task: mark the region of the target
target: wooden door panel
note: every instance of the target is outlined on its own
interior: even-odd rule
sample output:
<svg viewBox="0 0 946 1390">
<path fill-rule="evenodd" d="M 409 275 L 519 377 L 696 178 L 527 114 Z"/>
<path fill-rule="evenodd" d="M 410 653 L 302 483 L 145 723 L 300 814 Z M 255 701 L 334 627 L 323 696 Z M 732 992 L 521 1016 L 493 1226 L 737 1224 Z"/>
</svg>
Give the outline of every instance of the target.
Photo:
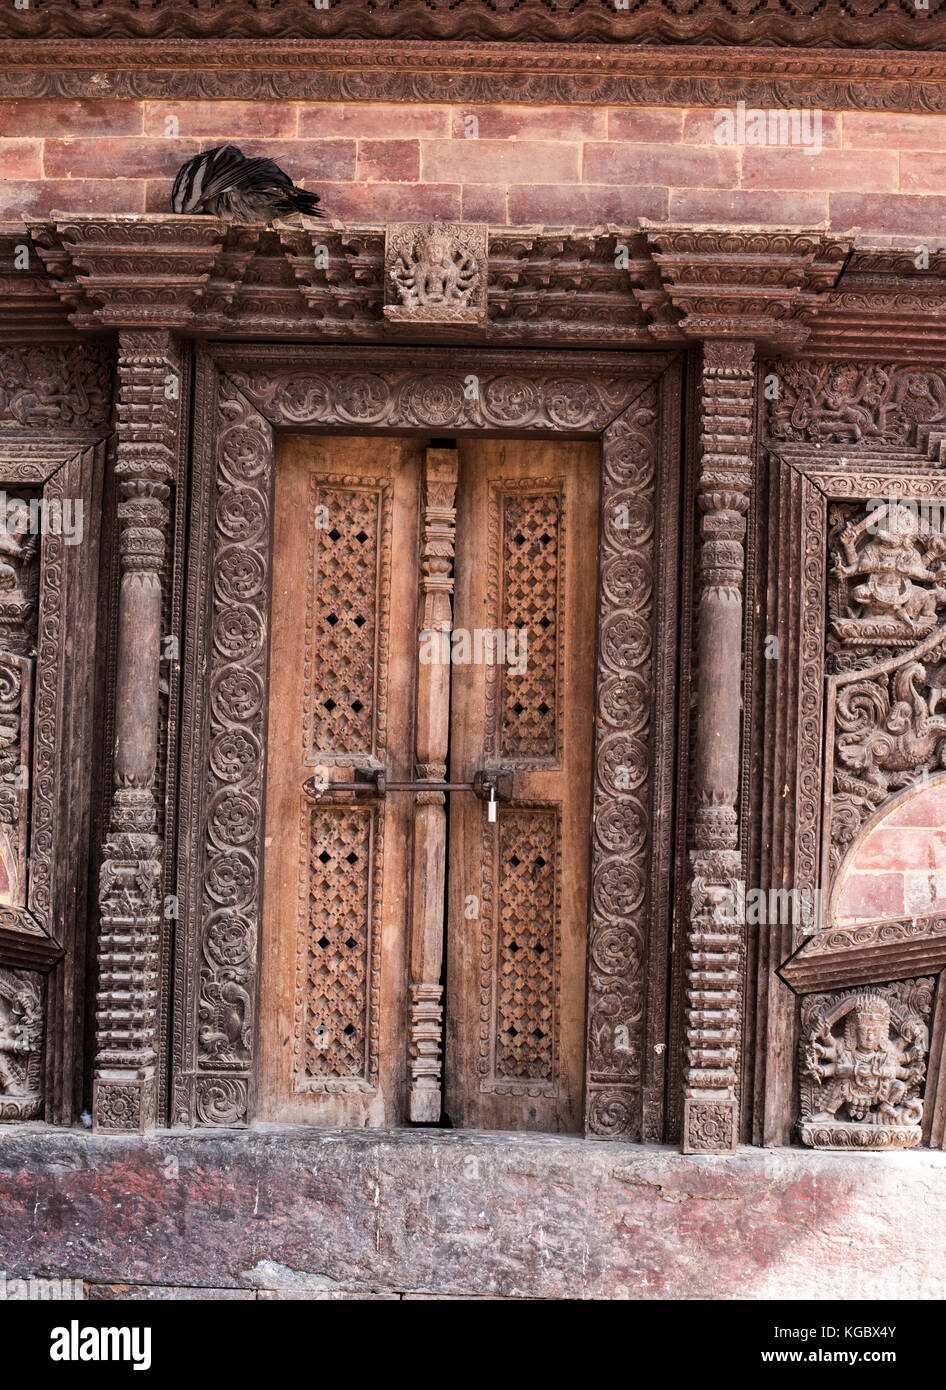
<svg viewBox="0 0 946 1390">
<path fill-rule="evenodd" d="M 391 778 L 409 778 L 412 772 L 414 671 L 416 666 L 417 543 L 421 445 L 409 440 L 287 436 L 277 458 L 274 516 L 274 566 L 262 965 L 261 1119 L 359 1125 L 397 1124 L 406 1120 L 406 1000 L 412 807 L 409 798 L 330 794 L 314 803 L 302 794 L 302 783 L 315 775 L 348 782 L 355 767 L 381 767 Z"/>
<path fill-rule="evenodd" d="M 460 445 L 451 731 L 451 779 L 466 782 L 480 768 L 514 771 L 514 800 L 489 821 L 483 804 L 469 796 L 455 795 L 451 803 L 445 1065 L 446 1109 L 452 1124 L 469 1127 L 578 1132 L 581 1128 L 585 970 L 587 931 L 599 449 L 583 442 L 475 441 Z M 462 658 L 465 633 L 469 660 Z"/>
</svg>

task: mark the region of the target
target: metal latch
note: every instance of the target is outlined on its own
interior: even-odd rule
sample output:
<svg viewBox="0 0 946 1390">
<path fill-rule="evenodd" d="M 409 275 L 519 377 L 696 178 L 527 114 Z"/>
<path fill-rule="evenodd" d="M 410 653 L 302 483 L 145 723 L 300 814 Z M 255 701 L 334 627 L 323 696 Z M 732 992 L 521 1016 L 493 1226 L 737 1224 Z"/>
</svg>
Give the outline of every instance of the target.
<svg viewBox="0 0 946 1390">
<path fill-rule="evenodd" d="M 303 794 L 315 802 L 335 793 L 364 793 L 379 797 L 394 792 L 405 792 L 409 793 L 470 791 L 489 806 L 489 820 L 495 820 L 495 804 L 512 802 L 513 796 L 513 776 L 512 772 L 479 770 L 475 773 L 472 782 L 449 782 L 427 779 L 408 781 L 388 781 L 383 769 L 369 768 L 355 768 L 353 782 L 330 782 L 319 776 L 307 779 L 302 786 Z"/>
</svg>

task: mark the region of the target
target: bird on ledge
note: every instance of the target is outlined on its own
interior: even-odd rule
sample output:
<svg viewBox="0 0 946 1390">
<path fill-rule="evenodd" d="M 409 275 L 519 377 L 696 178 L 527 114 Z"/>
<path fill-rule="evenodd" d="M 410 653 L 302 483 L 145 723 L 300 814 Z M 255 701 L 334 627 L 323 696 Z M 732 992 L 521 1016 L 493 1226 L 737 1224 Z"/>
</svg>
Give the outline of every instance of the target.
<svg viewBox="0 0 946 1390">
<path fill-rule="evenodd" d="M 227 221 L 268 223 L 278 217 L 284 217 L 297 212 L 316 217 L 324 216 L 318 209 L 319 196 L 295 185 L 285 172 L 271 159 L 263 157 L 246 157 L 236 146 L 226 145 L 200 153 L 184 163 L 177 173 L 171 195 L 171 211 L 180 214 L 210 214 Z"/>
</svg>

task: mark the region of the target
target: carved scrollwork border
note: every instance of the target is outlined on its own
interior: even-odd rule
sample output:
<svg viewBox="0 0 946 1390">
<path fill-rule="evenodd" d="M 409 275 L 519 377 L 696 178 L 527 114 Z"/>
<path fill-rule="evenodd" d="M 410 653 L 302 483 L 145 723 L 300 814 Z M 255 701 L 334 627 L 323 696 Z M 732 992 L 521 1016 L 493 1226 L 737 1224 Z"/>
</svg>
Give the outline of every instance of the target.
<svg viewBox="0 0 946 1390">
<path fill-rule="evenodd" d="M 481 431 L 607 439 L 603 468 L 609 497 L 644 489 L 651 515 L 650 564 L 655 561 L 653 517 L 663 504 L 675 515 L 663 454 L 674 442 L 666 433 L 667 396 L 657 383 L 663 372 L 677 372 L 670 354 L 570 353 L 420 349 L 406 366 L 401 350 L 387 348 L 343 350 L 311 346 L 211 345 L 199 351 L 196 381 L 195 453 L 184 661 L 178 882 L 181 896 L 175 992 L 177 1026 L 173 1042 L 172 1124 L 240 1125 L 253 1115 L 256 1059 L 257 952 L 261 911 L 273 464 L 275 428 L 360 432 L 394 428 L 430 435 Z M 612 537 L 613 561 L 603 574 L 604 645 L 624 644 L 634 656 L 634 595 L 641 573 L 620 537 Z M 650 986 L 640 965 L 626 973 L 632 1020 L 648 1016 Z M 214 1008 L 222 999 L 243 1023 L 238 1037 L 226 1037 L 214 1024 Z M 648 651 L 655 645 L 654 622 L 671 616 L 669 591 L 649 599 Z M 640 1131 L 639 1100 L 626 1100 L 629 1133 Z M 643 827 L 641 854 L 656 857 L 652 824 Z M 662 662 L 662 698 L 673 699 L 672 668 Z M 228 797 L 240 806 L 221 821 L 218 804 Z M 607 733 L 620 734 L 620 707 L 615 705 Z M 237 592 L 242 576 L 253 573 L 253 592 Z M 657 755 L 651 750 L 641 776 L 648 782 Z M 664 768 L 652 815 L 670 781 Z M 658 951 L 659 932 L 652 929 L 644 946 Z M 227 826 L 239 832 L 239 843 L 225 843 Z M 591 1119 L 589 1129 L 602 1135 L 609 1131 Z M 665 979 L 666 961 L 660 961 L 657 978 Z M 617 901 L 604 910 L 621 914 Z"/>
</svg>

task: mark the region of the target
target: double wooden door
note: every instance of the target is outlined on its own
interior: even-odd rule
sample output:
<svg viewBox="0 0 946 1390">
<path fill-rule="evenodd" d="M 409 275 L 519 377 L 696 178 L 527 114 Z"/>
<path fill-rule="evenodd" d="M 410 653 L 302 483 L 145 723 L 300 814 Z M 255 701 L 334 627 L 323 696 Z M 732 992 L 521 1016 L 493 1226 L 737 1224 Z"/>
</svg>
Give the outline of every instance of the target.
<svg viewBox="0 0 946 1390">
<path fill-rule="evenodd" d="M 592 747 L 592 686 L 598 527 L 598 448 L 588 443 L 511 440 L 423 441 L 390 436 L 362 438 L 288 436 L 277 460 L 262 969 L 260 1118 L 378 1126 L 411 1121 L 469 1127 L 579 1132 L 581 1125 Z"/>
</svg>

